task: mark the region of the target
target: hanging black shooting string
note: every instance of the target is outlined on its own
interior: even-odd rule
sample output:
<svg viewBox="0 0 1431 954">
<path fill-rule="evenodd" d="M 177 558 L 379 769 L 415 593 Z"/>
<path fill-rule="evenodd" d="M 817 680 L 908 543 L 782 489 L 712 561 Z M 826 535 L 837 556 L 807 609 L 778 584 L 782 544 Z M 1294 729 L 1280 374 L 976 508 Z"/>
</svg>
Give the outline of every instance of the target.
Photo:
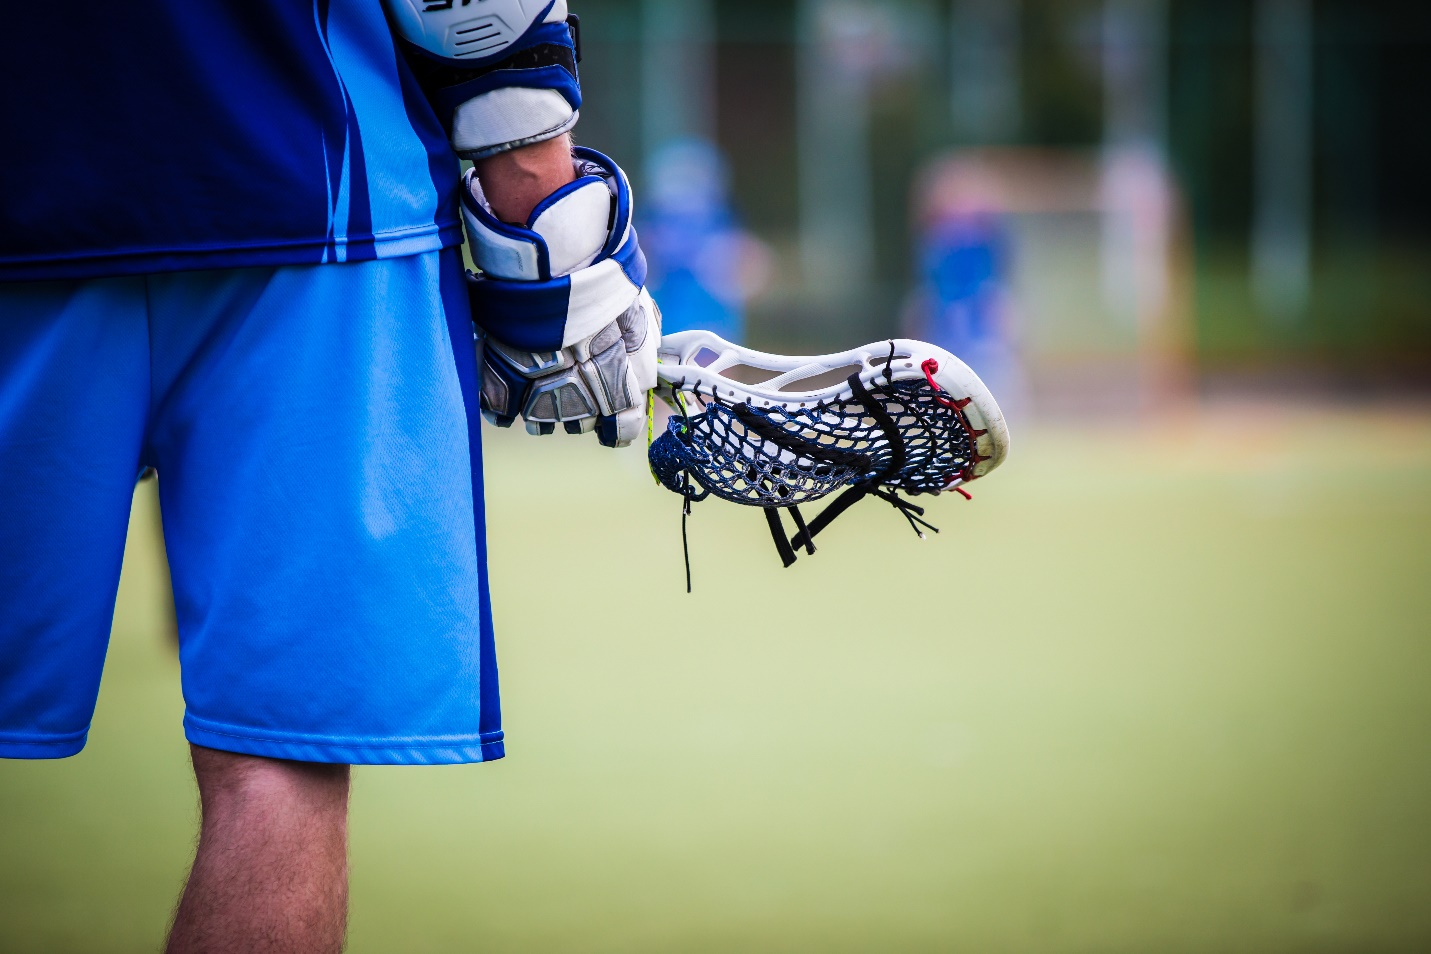
<svg viewBox="0 0 1431 954">
<path fill-rule="evenodd" d="M 690 474 L 688 470 L 683 471 L 682 494 L 683 502 L 681 524 L 681 530 L 686 581 L 688 594 L 692 592 L 691 572 L 687 528 L 687 521 L 691 511 L 691 499 L 689 493 Z"/>
</svg>

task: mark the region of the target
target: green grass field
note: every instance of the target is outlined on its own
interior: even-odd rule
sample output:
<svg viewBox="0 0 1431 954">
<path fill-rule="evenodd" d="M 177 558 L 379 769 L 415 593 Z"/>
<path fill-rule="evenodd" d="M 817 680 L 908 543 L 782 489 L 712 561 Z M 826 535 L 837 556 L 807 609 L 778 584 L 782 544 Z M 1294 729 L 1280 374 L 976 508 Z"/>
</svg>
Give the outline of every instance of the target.
<svg viewBox="0 0 1431 954">
<path fill-rule="evenodd" d="M 1393 952 L 1431 950 L 1431 413 L 1348 410 L 1286 412 L 1230 408 L 1148 429 L 1018 431 L 1009 464 L 965 501 L 941 498 L 932 511 L 944 534 L 920 543 L 888 507 L 864 504 L 822 538 L 819 556 L 782 572 L 758 514 L 709 501 L 690 518 L 696 593 L 683 593 L 677 498 L 652 486 L 638 451 L 613 456 L 583 442 L 503 434 L 489 442 L 488 485 L 508 759 L 488 766 L 359 769 L 354 777 L 352 952 L 545 951 Z M 88 750 L 62 763 L 0 763 L 0 952 L 157 950 L 189 856 L 196 811 L 181 730 L 177 666 L 163 637 L 150 513 L 135 519 L 109 663 Z"/>
</svg>

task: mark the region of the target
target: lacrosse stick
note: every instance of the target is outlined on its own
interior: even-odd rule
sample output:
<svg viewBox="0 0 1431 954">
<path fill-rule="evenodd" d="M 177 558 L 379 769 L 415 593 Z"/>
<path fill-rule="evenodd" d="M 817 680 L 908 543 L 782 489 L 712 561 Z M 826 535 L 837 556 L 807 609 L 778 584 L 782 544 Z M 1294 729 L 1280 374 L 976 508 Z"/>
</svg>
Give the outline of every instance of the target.
<svg viewBox="0 0 1431 954">
<path fill-rule="evenodd" d="M 969 497 L 963 485 L 987 474 L 1005 459 L 1009 442 L 1008 429 L 995 400 L 974 372 L 948 352 L 921 341 L 895 339 L 820 357 L 786 357 L 745 349 L 704 330 L 665 335 L 660 345 L 657 392 L 674 410 L 664 433 L 649 445 L 649 463 L 658 482 L 684 497 L 683 523 L 692 503 L 711 496 L 764 509 L 774 543 L 786 568 L 795 562 L 798 549 L 814 554 L 814 537 L 856 502 L 871 495 L 893 505 L 922 538 L 922 528 L 938 531 L 923 519 L 925 510 L 904 497 L 955 491 Z M 799 508 L 839 491 L 839 495 L 808 523 Z M 780 513 L 787 510 L 796 530 L 791 538 Z"/>
</svg>

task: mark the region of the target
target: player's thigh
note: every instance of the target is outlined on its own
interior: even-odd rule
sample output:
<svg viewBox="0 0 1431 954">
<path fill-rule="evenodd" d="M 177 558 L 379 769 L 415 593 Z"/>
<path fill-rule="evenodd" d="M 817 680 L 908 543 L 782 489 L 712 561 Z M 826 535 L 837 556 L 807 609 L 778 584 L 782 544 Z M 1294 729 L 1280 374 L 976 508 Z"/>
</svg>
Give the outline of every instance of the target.
<svg viewBox="0 0 1431 954">
<path fill-rule="evenodd" d="M 486 591 L 471 329 L 457 259 L 450 252 L 351 264 L 171 276 L 156 299 L 155 368 L 163 396 L 152 432 L 179 620 L 189 739 L 198 744 L 254 754 L 317 761 L 470 761 L 496 754 L 495 684 Z"/>
<path fill-rule="evenodd" d="M 111 623 L 132 494 L 139 467 L 150 390 L 143 278 L 0 284 L 0 574 L 0 756 L 55 757 L 73 754 L 83 746 L 95 701 Z"/>
</svg>

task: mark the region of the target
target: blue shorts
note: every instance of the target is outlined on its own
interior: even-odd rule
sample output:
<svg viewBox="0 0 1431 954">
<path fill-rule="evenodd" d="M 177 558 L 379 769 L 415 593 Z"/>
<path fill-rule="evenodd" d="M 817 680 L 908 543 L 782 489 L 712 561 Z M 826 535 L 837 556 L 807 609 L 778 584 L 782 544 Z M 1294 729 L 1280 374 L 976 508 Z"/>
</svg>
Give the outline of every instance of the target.
<svg viewBox="0 0 1431 954">
<path fill-rule="evenodd" d="M 473 329 L 456 251 L 359 263 L 167 273 L 149 276 L 0 285 L 0 758 L 65 758 L 82 750 L 94 709 L 111 624 L 133 488 L 141 467 L 156 468 L 178 619 L 187 738 L 202 747 L 314 762 L 423 764 L 486 761 L 503 755 L 487 577 Z"/>
</svg>

